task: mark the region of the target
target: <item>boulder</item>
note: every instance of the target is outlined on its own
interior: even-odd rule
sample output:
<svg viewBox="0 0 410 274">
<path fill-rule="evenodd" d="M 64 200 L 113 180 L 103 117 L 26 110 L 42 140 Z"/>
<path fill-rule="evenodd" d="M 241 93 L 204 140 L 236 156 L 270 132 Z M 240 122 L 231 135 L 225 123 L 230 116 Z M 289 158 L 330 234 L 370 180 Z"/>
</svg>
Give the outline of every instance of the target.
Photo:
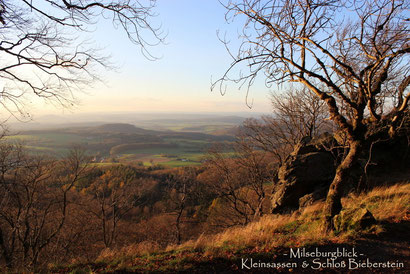
<svg viewBox="0 0 410 274">
<path fill-rule="evenodd" d="M 317 140 L 311 140 L 307 142 L 302 142 L 295 146 L 294 150 L 289 156 L 283 165 L 278 169 L 278 182 L 273 190 L 272 199 L 272 213 L 281 213 L 293 210 L 299 208 L 299 199 L 306 195 L 311 194 L 308 199 L 310 203 L 325 196 L 328 188 L 335 174 L 335 169 L 334 158 L 331 151 L 320 145 Z"/>
<path fill-rule="evenodd" d="M 349 209 L 345 209 L 340 212 L 340 214 L 336 215 L 333 220 L 334 221 L 334 225 L 337 231 L 341 231 L 360 230 L 368 228 L 378 223 L 370 211 L 366 208 L 351 208 Z"/>
<path fill-rule="evenodd" d="M 307 207 L 307 206 L 311 205 L 316 201 L 324 198 L 325 197 L 326 197 L 328 190 L 328 186 L 324 186 L 324 187 L 319 188 L 312 193 L 307 194 L 300 198 L 299 201 L 299 208 Z"/>
</svg>

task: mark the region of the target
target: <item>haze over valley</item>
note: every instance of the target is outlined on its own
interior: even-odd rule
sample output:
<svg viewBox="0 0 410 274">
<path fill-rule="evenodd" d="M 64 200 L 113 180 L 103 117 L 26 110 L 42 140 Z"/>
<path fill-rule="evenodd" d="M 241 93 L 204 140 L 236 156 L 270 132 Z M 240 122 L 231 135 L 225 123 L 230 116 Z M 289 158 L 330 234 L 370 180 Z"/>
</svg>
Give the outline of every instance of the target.
<svg viewBox="0 0 410 274">
<path fill-rule="evenodd" d="M 204 156 L 211 147 L 219 143 L 231 144 L 235 139 L 238 128 L 245 119 L 251 115 L 244 113 L 231 113 L 227 114 L 209 113 L 126 113 L 100 114 L 62 116 L 54 115 L 42 116 L 33 121 L 22 123 L 11 123 L 6 141 L 21 144 L 31 152 L 37 154 L 46 154 L 61 157 L 74 147 L 80 147 L 88 153 L 95 164 L 103 165 L 122 164 L 152 165 L 181 166 L 200 165 Z"/>
</svg>

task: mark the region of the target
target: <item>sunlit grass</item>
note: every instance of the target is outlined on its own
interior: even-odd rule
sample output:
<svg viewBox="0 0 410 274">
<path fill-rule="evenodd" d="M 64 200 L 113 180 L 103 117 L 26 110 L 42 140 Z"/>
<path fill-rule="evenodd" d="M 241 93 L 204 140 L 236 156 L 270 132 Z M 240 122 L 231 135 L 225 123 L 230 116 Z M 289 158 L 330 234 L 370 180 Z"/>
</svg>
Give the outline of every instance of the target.
<svg viewBox="0 0 410 274">
<path fill-rule="evenodd" d="M 398 222 L 404 219 L 409 219 L 410 215 L 410 184 L 408 181 L 407 183 L 399 184 L 389 187 L 378 187 L 366 194 L 360 195 L 351 195 L 343 200 L 344 207 L 361 206 L 366 206 L 372 213 L 376 219 L 389 221 Z"/>
</svg>

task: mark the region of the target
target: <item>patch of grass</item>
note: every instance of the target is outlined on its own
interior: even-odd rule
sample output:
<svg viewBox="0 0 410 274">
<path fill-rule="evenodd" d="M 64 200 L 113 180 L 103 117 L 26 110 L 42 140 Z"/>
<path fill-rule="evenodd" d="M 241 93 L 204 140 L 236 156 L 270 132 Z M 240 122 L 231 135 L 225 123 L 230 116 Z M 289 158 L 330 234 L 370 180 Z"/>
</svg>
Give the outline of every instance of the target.
<svg viewBox="0 0 410 274">
<path fill-rule="evenodd" d="M 179 144 L 187 146 L 191 146 L 206 145 L 208 144 L 208 141 L 204 140 L 192 140 L 180 138 L 169 137 L 165 137 L 164 140 L 166 140 L 168 142 Z"/>
<path fill-rule="evenodd" d="M 11 136 L 5 136 L 4 139 L 6 141 L 18 141 L 22 142 L 33 141 L 38 141 L 40 138 L 36 136 L 32 135 L 13 135 Z"/>
<path fill-rule="evenodd" d="M 121 163 L 113 163 L 109 162 L 111 163 L 91 163 L 90 166 L 103 167 L 108 167 L 112 166 L 121 165 Z"/>
<path fill-rule="evenodd" d="M 49 146 L 53 145 L 54 146 L 65 146 L 76 143 L 85 143 L 86 139 L 83 137 L 78 135 L 66 133 L 40 133 L 31 135 L 29 135 L 34 137 L 37 142 L 41 143 L 45 143 Z"/>
<path fill-rule="evenodd" d="M 360 207 L 365 207 L 370 210 L 374 217 L 378 220 L 398 222 L 398 221 L 410 218 L 410 183 L 405 183 L 401 184 L 397 184 L 389 187 L 379 187 L 374 189 L 368 193 L 357 196 L 358 195 L 351 195 L 342 201 L 345 208 Z"/>
<path fill-rule="evenodd" d="M 119 155 L 118 160 L 125 163 L 137 162 L 139 161 L 143 162 L 144 166 L 151 166 L 150 160 L 152 160 L 154 164 L 158 164 L 170 167 L 195 166 L 201 164 L 201 161 L 204 157 L 204 153 L 198 152 L 190 152 L 181 148 L 153 148 L 149 149 L 141 149 L 127 152 Z"/>
<path fill-rule="evenodd" d="M 171 160 L 173 161 L 162 162 L 161 164 L 165 166 L 171 167 L 175 167 L 192 166 L 197 166 L 202 164 L 199 162 L 187 161 L 183 161 Z"/>
</svg>

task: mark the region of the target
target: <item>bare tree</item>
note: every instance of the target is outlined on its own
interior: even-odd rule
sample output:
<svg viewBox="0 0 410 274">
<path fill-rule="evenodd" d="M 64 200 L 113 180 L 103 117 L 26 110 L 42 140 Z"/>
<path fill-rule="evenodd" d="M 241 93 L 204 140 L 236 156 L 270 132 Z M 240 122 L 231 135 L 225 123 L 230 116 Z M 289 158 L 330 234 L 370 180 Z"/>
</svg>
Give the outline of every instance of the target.
<svg viewBox="0 0 410 274">
<path fill-rule="evenodd" d="M 267 116 L 263 116 L 259 119 L 250 118 L 244 121 L 239 137 L 247 140 L 249 144 L 253 144 L 255 148 L 270 152 L 275 156 L 278 165 L 282 164 L 295 145 L 304 137 L 314 137 L 325 131 L 332 131 L 331 124 L 327 119 L 328 115 L 325 105 L 326 104 L 304 87 L 300 90 L 288 89 L 284 94 L 278 95 L 272 93 L 271 99 L 273 110 L 272 115 Z"/>
<path fill-rule="evenodd" d="M 209 151 L 205 166 L 207 170 L 203 173 L 207 176 L 202 176 L 202 180 L 206 181 L 211 189 L 218 195 L 211 206 L 212 210 L 216 211 L 216 226 L 222 226 L 227 227 L 235 225 L 244 225 L 262 216 L 264 212 L 263 207 L 265 199 L 268 197 L 266 188 L 266 184 L 272 181 L 273 177 L 269 163 L 271 160 L 266 152 L 254 150 L 254 146 L 250 145 L 246 140 L 240 139 L 235 146 L 235 154 L 226 155 L 221 147 L 216 147 Z M 221 208 L 223 212 L 218 212 Z"/>
<path fill-rule="evenodd" d="M 267 84 L 291 82 L 307 87 L 311 92 L 326 103 L 331 118 L 340 129 L 345 133 L 349 149 L 347 154 L 338 167 L 327 197 L 325 209 L 325 228 L 329 230 L 333 229 L 333 217 L 342 210 L 341 197 L 350 173 L 361 152 L 368 150 L 369 144 L 375 139 L 384 138 L 380 135 L 395 135 L 404 115 L 408 109 L 410 76 L 409 71 L 409 24 L 408 13 L 410 2 L 403 0 L 396 1 L 386 0 L 345 0 L 341 1 L 317 0 L 282 0 L 245 0 L 243 1 L 228 1 L 225 6 L 228 10 L 227 19 L 232 20 L 238 17 L 245 17 L 245 23 L 241 37 L 242 42 L 237 54 L 230 53 L 234 59 L 227 71 L 214 85 L 218 85 L 223 90 L 223 84 L 231 78 L 250 87 L 259 74 L 266 76 Z M 236 68 L 245 65 L 249 67 L 249 73 L 242 73 L 236 78 L 232 78 L 231 73 Z"/>
<path fill-rule="evenodd" d="M 170 202 L 173 210 L 170 214 L 175 215 L 175 232 L 176 244 L 180 244 L 182 239 L 182 230 L 181 225 L 187 221 L 186 211 L 188 207 L 193 205 L 198 198 L 200 189 L 198 183 L 196 179 L 196 172 L 195 168 L 185 167 L 187 168 L 181 168 L 176 170 L 169 179 Z"/>
<path fill-rule="evenodd" d="M 329 114 L 326 108 L 325 103 L 316 96 L 310 92 L 307 88 L 304 87 L 300 89 L 295 89 L 291 88 L 280 95 L 271 92 L 271 101 L 273 109 L 273 114 L 275 118 L 281 121 L 283 127 L 285 127 L 286 135 L 291 139 L 293 143 L 299 142 L 302 137 L 315 137 L 327 130 L 331 130 L 331 126 L 327 121 Z"/>
<path fill-rule="evenodd" d="M 142 52 L 147 58 L 155 59 L 148 50 L 148 46 L 155 45 L 163 40 L 158 28 L 153 27 L 149 20 L 153 15 L 154 0 L 104 0 L 98 1 L 70 0 L 52 1 L 48 0 L 36 1 L 24 0 L 20 1 L 0 0 L 0 76 L 2 80 L 0 104 L 10 113 L 19 117 L 30 115 L 24 109 L 24 103 L 28 95 L 33 95 L 67 107 L 75 103 L 74 92 L 98 79 L 95 67 L 99 65 L 106 67 L 109 60 L 89 42 L 81 42 L 79 38 L 80 34 L 92 31 L 91 26 L 101 20 L 111 20 L 114 27 L 123 28 L 131 42 L 140 46 Z"/>
<path fill-rule="evenodd" d="M 1 144 L 0 149 L 0 246 L 1 257 L 7 267 L 20 266 L 28 266 L 35 267 L 42 253 L 61 231 L 67 218 L 68 212 L 70 190 L 81 177 L 87 168 L 85 162 L 86 158 L 83 152 L 76 150 L 72 151 L 66 159 L 59 161 L 37 157 L 28 156 L 20 146 Z"/>
<path fill-rule="evenodd" d="M 264 205 L 265 199 L 270 195 L 267 195 L 266 185 L 273 181 L 273 175 L 275 172 L 273 168 L 268 164 L 271 161 L 270 152 L 255 151 L 253 145 L 249 143 L 246 139 L 239 138 L 236 143 L 236 152 L 239 156 L 234 159 L 242 171 L 240 177 L 242 177 L 246 188 L 250 190 L 250 195 L 255 197 L 256 204 L 250 203 L 249 206 L 253 216 L 251 217 L 255 220 L 264 214 Z"/>
<path fill-rule="evenodd" d="M 90 199 L 83 201 L 84 210 L 97 218 L 100 223 L 100 230 L 104 246 L 108 248 L 115 244 L 118 233 L 118 227 L 123 217 L 139 203 L 141 195 L 140 190 L 138 187 L 139 181 L 131 168 L 120 166 L 106 170 L 104 174 L 95 180 L 91 186 L 86 189 Z"/>
</svg>

